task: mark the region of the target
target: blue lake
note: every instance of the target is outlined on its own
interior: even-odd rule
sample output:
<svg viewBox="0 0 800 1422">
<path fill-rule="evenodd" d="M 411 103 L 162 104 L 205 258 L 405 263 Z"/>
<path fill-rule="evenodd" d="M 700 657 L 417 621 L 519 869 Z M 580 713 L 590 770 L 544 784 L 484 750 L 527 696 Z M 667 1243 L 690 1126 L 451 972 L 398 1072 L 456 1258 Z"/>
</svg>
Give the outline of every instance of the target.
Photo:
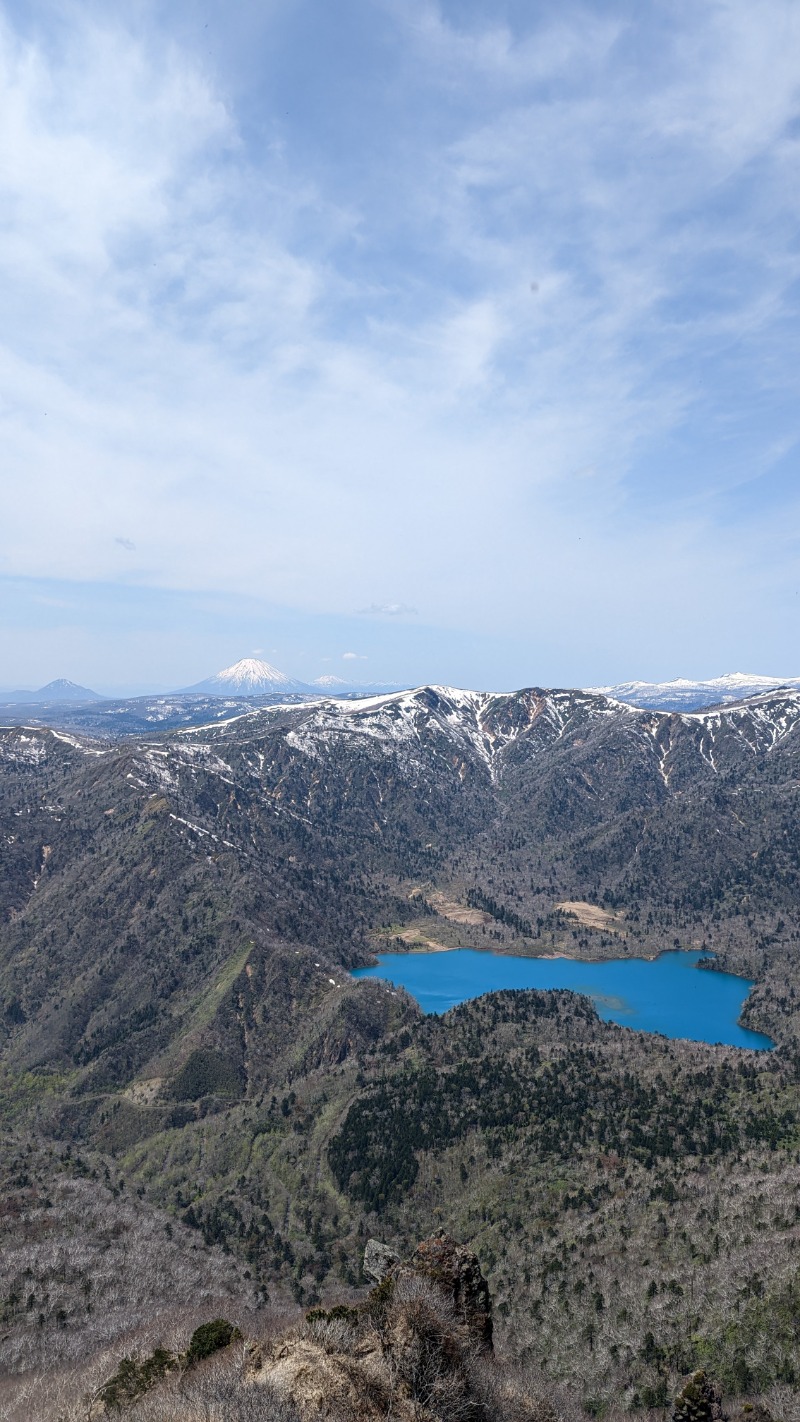
<svg viewBox="0 0 800 1422">
<path fill-rule="evenodd" d="M 426 1013 L 441 1013 L 466 1000 L 500 989 L 568 989 L 589 996 L 601 1018 L 635 1029 L 672 1037 L 767 1051 L 774 1045 L 769 1037 L 740 1026 L 737 1020 L 752 983 L 747 979 L 714 970 L 697 969 L 700 952 L 668 951 L 653 960 L 633 959 L 592 962 L 568 959 L 547 959 L 495 954 L 468 949 L 442 952 L 381 954 L 378 966 L 355 970 L 354 977 L 378 977 L 407 989 Z"/>
</svg>

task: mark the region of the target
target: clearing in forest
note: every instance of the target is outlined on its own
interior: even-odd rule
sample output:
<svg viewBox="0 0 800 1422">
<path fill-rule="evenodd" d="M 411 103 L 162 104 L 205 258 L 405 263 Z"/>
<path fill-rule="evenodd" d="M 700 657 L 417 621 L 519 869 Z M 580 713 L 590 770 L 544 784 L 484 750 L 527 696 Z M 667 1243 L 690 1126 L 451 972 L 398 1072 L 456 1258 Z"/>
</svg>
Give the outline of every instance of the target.
<svg viewBox="0 0 800 1422">
<path fill-rule="evenodd" d="M 592 929 L 614 933 L 620 933 L 625 932 L 620 922 L 620 916 L 598 906 L 584 901 L 564 901 L 555 905 L 556 909 L 577 919 L 582 926 Z"/>
</svg>

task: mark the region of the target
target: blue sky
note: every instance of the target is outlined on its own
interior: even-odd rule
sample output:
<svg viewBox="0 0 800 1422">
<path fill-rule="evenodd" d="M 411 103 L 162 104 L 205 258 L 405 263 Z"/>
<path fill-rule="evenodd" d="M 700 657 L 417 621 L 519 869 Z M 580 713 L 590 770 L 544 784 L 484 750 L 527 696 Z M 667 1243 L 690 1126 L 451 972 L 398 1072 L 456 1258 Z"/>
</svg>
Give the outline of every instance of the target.
<svg viewBox="0 0 800 1422">
<path fill-rule="evenodd" d="M 257 648 L 292 674 L 481 685 L 584 684 L 749 670 L 796 675 L 800 586 L 798 295 L 800 291 L 800 10 L 793 0 L 566 4 L 479 0 L 251 0 L 75 4 L 0 4 L 0 266 L 3 294 L 0 322 L 0 685 L 33 685 L 62 674 L 104 689 L 187 684 Z"/>
</svg>

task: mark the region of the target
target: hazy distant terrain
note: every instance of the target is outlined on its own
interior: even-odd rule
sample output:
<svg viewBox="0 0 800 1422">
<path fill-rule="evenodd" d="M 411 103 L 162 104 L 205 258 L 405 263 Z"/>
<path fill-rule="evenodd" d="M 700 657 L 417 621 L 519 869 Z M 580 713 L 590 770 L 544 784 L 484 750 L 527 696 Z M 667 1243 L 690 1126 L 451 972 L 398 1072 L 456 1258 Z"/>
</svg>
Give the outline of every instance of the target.
<svg viewBox="0 0 800 1422">
<path fill-rule="evenodd" d="M 106 697 L 61 678 L 36 691 L 0 692 L 0 724 L 47 726 L 113 739 L 212 723 L 239 717 L 266 706 L 299 704 L 332 697 L 346 700 L 398 690 L 394 685 L 357 686 L 335 676 L 324 676 L 306 685 L 258 659 L 245 659 L 189 688 L 171 693 L 123 697 Z"/>
<path fill-rule="evenodd" d="M 628 704 L 644 708 L 671 711 L 689 711 L 730 703 L 781 689 L 795 691 L 800 690 L 800 678 L 782 678 L 740 673 L 733 673 L 716 678 L 695 681 L 683 678 L 657 683 L 633 681 L 596 689 Z"/>
</svg>

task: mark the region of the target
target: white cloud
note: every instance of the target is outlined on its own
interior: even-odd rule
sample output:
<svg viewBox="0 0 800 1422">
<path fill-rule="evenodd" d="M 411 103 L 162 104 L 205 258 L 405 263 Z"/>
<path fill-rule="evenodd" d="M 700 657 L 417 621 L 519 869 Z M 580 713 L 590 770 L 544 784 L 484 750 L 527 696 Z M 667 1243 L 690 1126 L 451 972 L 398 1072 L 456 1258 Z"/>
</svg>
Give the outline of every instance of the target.
<svg viewBox="0 0 800 1422">
<path fill-rule="evenodd" d="M 360 187 L 343 166 L 325 183 L 290 160 L 277 142 L 255 151 L 235 104 L 187 48 L 132 36 L 114 19 L 76 18 L 61 50 L 20 41 L 8 20 L 0 33 L 0 125 L 5 136 L 0 264 L 5 294 L 0 376 L 4 477 L 0 571 L 94 580 L 126 576 L 147 585 L 225 590 L 310 610 L 355 608 L 388 617 L 414 611 L 402 602 L 369 603 L 374 587 L 408 587 L 447 624 L 528 626 L 533 608 L 572 633 L 626 602 L 632 582 L 640 583 L 642 612 L 655 616 L 678 582 L 730 585 L 779 531 L 776 519 L 719 534 L 711 494 L 769 470 L 792 446 L 792 422 L 737 440 L 738 399 L 711 398 L 700 377 L 724 357 L 747 387 L 796 407 L 796 361 L 788 360 L 784 323 L 799 265 L 794 245 L 798 144 L 787 127 L 797 111 L 800 13 L 778 0 L 756 7 L 729 2 L 682 10 L 656 53 L 644 20 L 636 49 L 636 23 L 567 8 L 522 36 L 495 22 L 457 30 L 429 3 L 397 8 L 408 113 L 419 95 L 441 106 L 429 129 L 408 124 Z M 688 480 L 678 464 L 666 480 L 655 454 L 699 409 L 716 439 L 715 465 Z M 118 544 L 136 544 L 137 559 L 120 560 Z"/>
<path fill-rule="evenodd" d="M 368 656 L 351 651 L 347 651 L 342 654 L 342 659 L 347 661 L 358 660 L 368 660 Z"/>
</svg>

